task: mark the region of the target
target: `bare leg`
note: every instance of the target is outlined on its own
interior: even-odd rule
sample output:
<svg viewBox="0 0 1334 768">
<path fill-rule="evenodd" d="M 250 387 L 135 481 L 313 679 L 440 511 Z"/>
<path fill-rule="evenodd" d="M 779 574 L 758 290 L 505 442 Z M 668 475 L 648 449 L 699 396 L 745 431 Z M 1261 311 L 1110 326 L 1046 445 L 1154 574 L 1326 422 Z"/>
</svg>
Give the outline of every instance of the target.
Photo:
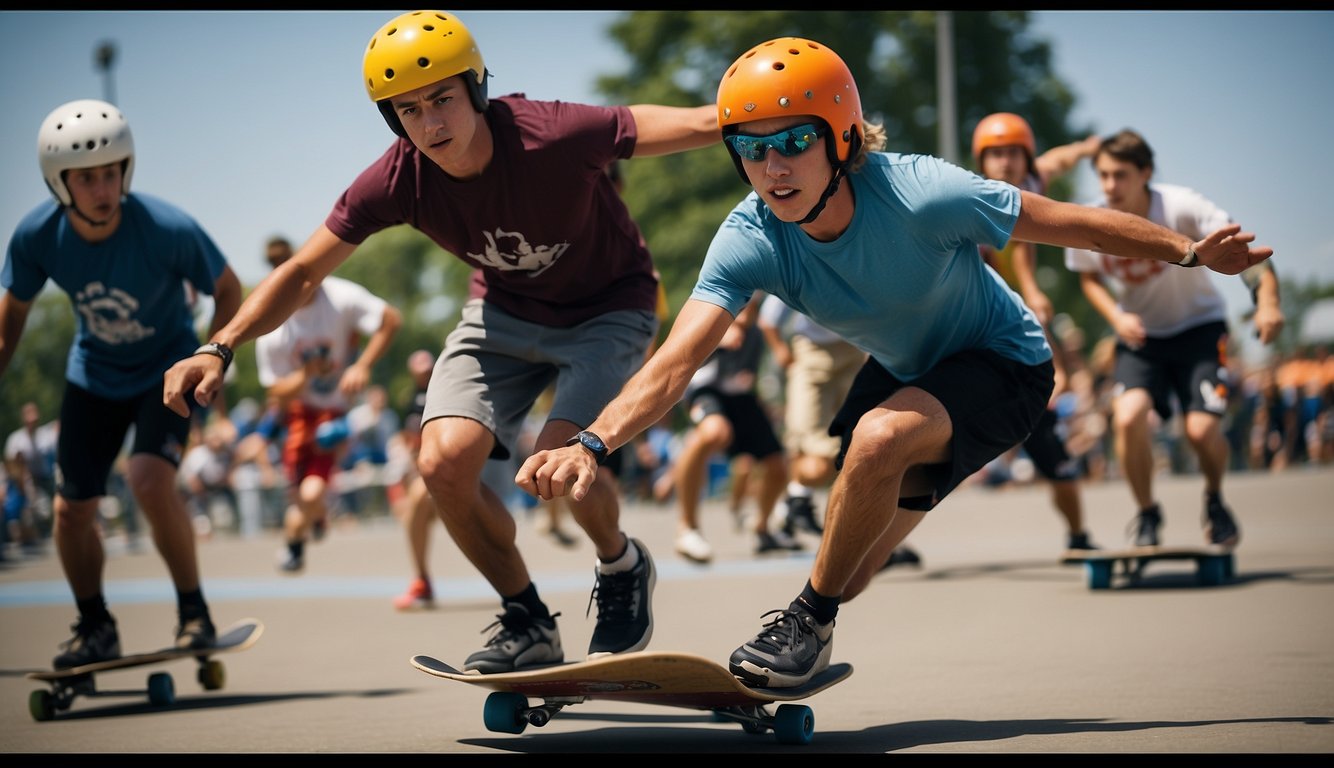
<svg viewBox="0 0 1334 768">
<path fill-rule="evenodd" d="M 196 546 L 196 535 L 187 510 L 176 485 L 176 468 L 163 458 L 150 454 L 136 454 L 130 457 L 128 465 L 128 480 L 136 500 L 151 525 L 153 540 L 169 571 L 177 592 L 190 592 L 198 589 L 200 584 Z"/>
<path fill-rule="evenodd" d="M 1115 431 L 1115 448 L 1138 509 L 1142 509 L 1152 504 L 1154 499 L 1152 490 L 1153 454 L 1148 418 L 1152 401 L 1147 391 L 1141 388 L 1127 390 L 1118 398 L 1113 407 L 1113 419 Z"/>
<path fill-rule="evenodd" d="M 704 418 L 688 435 L 672 469 L 675 479 L 675 485 L 678 507 L 678 533 L 692 528 L 699 529 L 698 513 L 706 479 L 708 461 L 711 456 L 725 449 L 733 439 L 732 424 L 721 414 L 714 414 Z"/>
<path fill-rule="evenodd" d="M 97 518 L 99 498 L 71 501 L 57 493 L 53 506 L 54 519 L 53 536 L 63 569 L 76 600 L 87 599 L 101 592 L 105 555 Z"/>
</svg>

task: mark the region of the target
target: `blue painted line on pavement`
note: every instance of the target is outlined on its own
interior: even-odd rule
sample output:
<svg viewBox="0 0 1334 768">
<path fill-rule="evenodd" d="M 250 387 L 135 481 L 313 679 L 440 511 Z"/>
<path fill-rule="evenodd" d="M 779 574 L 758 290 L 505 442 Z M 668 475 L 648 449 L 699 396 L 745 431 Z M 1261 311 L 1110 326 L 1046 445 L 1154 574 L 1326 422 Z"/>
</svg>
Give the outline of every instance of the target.
<svg viewBox="0 0 1334 768">
<path fill-rule="evenodd" d="M 409 577 L 314 577 L 298 574 L 248 578 L 205 578 L 203 588 L 209 601 L 332 598 L 392 598 L 402 592 Z M 789 555 L 695 565 L 679 561 L 656 563 L 659 581 L 684 581 L 722 577 L 797 574 L 808 571 L 814 555 L 810 553 L 794 553 Z M 63 579 L 0 584 L 0 608 L 47 605 L 68 605 L 74 600 L 68 585 Z M 110 604 L 149 603 L 175 603 L 175 593 L 168 578 L 151 579 L 112 579 L 105 582 L 104 593 Z M 483 578 L 475 577 L 461 581 L 437 579 L 435 585 L 437 603 L 462 602 L 493 599 L 496 593 Z M 534 572 L 534 580 L 544 594 L 591 591 L 593 584 L 592 567 L 582 571 Z"/>
</svg>

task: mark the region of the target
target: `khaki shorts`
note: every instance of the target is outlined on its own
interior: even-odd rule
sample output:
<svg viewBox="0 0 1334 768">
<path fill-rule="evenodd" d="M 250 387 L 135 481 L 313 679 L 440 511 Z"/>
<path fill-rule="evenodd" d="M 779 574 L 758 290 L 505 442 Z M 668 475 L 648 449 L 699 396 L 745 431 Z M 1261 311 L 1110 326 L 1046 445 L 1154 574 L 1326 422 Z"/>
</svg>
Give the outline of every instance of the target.
<svg viewBox="0 0 1334 768">
<path fill-rule="evenodd" d="M 469 418 L 482 424 L 497 437 L 490 458 L 509 459 L 526 417 L 540 395 L 554 382 L 557 389 L 547 420 L 566 420 L 584 428 L 593 421 L 641 365 L 660 323 L 652 311 L 628 310 L 611 312 L 570 328 L 556 328 L 523 321 L 477 298 L 465 304 L 460 322 L 449 335 L 429 382 L 421 423 L 445 416 Z"/>
<path fill-rule="evenodd" d="M 808 337 L 798 335 L 791 338 L 792 361 L 786 373 L 784 444 L 789 454 L 813 456 L 834 459 L 840 451 L 841 436 L 829 435 L 829 427 L 866 358 L 866 354 L 848 342 L 839 340 L 823 345 L 813 343 Z"/>
</svg>

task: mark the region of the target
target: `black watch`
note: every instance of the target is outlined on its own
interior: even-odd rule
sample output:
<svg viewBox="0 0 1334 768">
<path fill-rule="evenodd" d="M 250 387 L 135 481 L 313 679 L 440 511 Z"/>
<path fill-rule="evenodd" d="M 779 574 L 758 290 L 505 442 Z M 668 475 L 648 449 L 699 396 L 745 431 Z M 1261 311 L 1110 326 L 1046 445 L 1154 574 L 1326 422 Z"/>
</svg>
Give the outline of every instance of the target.
<svg viewBox="0 0 1334 768">
<path fill-rule="evenodd" d="M 222 373 L 226 373 L 233 359 L 233 351 L 225 345 L 217 342 L 208 342 L 194 351 L 192 355 L 206 354 L 216 356 L 222 360 Z"/>
<path fill-rule="evenodd" d="M 566 446 L 581 445 L 594 455 L 596 465 L 601 466 L 605 461 L 609 452 L 603 440 L 593 432 L 585 430 L 578 433 L 569 439 L 565 444 Z"/>
</svg>

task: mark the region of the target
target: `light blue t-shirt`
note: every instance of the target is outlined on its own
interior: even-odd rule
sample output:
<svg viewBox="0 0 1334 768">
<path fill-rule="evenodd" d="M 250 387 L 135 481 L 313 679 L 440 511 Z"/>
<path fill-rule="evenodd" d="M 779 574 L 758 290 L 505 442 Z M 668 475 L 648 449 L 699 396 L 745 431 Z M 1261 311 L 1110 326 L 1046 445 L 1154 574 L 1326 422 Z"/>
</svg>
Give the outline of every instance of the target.
<svg viewBox="0 0 1334 768">
<path fill-rule="evenodd" d="M 163 373 L 178 360 L 190 355 L 199 344 L 188 300 L 186 282 L 199 292 L 212 296 L 217 278 L 227 265 L 223 255 L 200 225 L 184 211 L 158 198 L 134 192 L 123 199 L 121 221 L 114 235 L 101 243 L 89 243 L 74 231 L 61 207 L 51 198 L 22 218 L 10 240 L 0 280 L 0 285 L 22 301 L 32 301 L 50 279 L 69 295 L 76 317 L 76 334 L 67 356 L 66 380 L 104 398 L 125 399 L 161 386 Z"/>
<path fill-rule="evenodd" d="M 795 225 L 778 220 L 754 191 L 731 211 L 712 241 L 691 298 L 723 306 L 735 316 L 758 289 L 771 294 L 873 356 L 891 374 L 906 383 L 926 373 L 945 358 L 966 349 L 988 349 L 1024 364 L 1035 365 L 1053 356 L 1036 317 L 979 255 L 978 244 L 1004 247 L 1020 214 L 1020 190 L 1003 182 L 988 180 L 933 156 L 872 152 L 860 170 L 842 182 L 853 186 L 856 207 L 849 227 L 835 242 L 817 242 Z"/>
</svg>

